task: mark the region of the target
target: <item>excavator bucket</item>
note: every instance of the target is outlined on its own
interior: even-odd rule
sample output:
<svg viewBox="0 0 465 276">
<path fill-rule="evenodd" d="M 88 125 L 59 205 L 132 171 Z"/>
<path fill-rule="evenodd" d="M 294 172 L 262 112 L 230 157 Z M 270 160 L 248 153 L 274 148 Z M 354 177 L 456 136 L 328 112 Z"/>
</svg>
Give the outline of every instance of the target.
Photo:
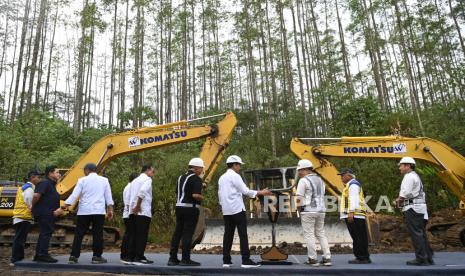
<svg viewBox="0 0 465 276">
<path fill-rule="evenodd" d="M 297 212 L 295 198 L 295 167 L 284 167 L 280 168 L 263 169 L 244 171 L 243 176 L 250 189 L 261 189 L 268 188 L 272 190 L 280 191 L 279 199 L 280 213 L 275 225 L 275 239 L 274 243 L 278 247 L 284 244 L 299 246 L 306 246 L 306 243 L 301 225 L 299 212 Z M 249 245 L 258 249 L 272 248 L 273 242 L 273 228 L 271 223 L 265 210 L 263 200 L 250 199 L 247 205 L 248 221 L 248 229 Z M 327 214 L 325 222 L 325 232 L 331 245 L 351 246 L 352 240 L 348 232 L 346 225 L 339 218 L 339 214 Z M 224 230 L 223 219 L 206 219 L 206 225 L 204 237 L 201 243 L 196 246 L 197 250 L 219 248 L 222 246 Z M 285 257 L 275 250 L 268 249 L 263 251 L 270 260 L 274 259 L 279 260 Z M 233 244 L 233 250 L 239 250 L 239 240 L 236 234 Z"/>
</svg>

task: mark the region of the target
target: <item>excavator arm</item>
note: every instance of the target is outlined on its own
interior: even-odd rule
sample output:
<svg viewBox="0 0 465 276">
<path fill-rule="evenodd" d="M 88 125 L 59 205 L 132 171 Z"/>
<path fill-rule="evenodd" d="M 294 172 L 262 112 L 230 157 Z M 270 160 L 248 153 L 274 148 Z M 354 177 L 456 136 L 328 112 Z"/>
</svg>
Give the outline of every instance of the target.
<svg viewBox="0 0 465 276">
<path fill-rule="evenodd" d="M 465 158 L 457 152 L 443 143 L 434 139 L 423 137 L 412 138 L 399 136 L 379 136 L 377 137 L 352 137 L 330 138 L 293 138 L 290 147 L 292 152 L 298 157 L 302 159 L 309 159 L 314 165 L 315 171 L 325 180 L 329 192 L 334 195 L 339 196 L 342 192 L 344 186 L 340 178 L 337 174 L 339 170 L 326 158 L 330 157 L 345 158 L 388 158 L 398 160 L 406 155 L 422 161 L 429 163 L 437 170 L 437 174 L 450 190 L 460 201 L 459 209 L 465 214 Z M 454 222 L 447 225 L 449 228 L 446 233 L 446 240 L 451 244 L 458 245 L 460 244 L 465 245 L 465 222 Z M 331 141 L 328 143 L 312 146 L 304 143 L 305 140 L 318 141 Z M 443 225 L 436 227 L 433 224 L 429 229 L 442 227 Z"/>
<path fill-rule="evenodd" d="M 57 190 L 63 199 L 68 196 L 72 191 L 80 177 L 84 176 L 83 172 L 83 168 L 86 164 L 91 162 L 97 164 L 97 170 L 102 171 L 108 164 L 112 160 L 122 155 L 128 154 L 175 144 L 184 143 L 205 138 L 206 140 L 202 148 L 200 155 L 205 164 L 205 171 L 203 177 L 204 183 L 208 184 L 220 161 L 224 154 L 224 149 L 228 145 L 237 122 L 235 115 L 230 112 L 225 114 L 202 118 L 189 121 L 182 121 L 164 125 L 136 129 L 121 133 L 117 133 L 106 136 L 102 138 L 95 143 L 78 159 L 57 185 Z M 216 124 L 212 125 L 192 125 L 194 121 L 225 115 L 224 118 Z"/>
</svg>

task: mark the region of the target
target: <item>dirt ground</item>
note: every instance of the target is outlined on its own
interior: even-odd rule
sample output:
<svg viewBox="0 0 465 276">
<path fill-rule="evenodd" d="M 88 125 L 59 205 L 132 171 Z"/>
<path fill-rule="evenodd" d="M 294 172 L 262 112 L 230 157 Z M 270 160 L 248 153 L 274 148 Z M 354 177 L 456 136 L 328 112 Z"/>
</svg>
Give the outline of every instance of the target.
<svg viewBox="0 0 465 276">
<path fill-rule="evenodd" d="M 370 246 L 370 253 L 393 253 L 414 251 L 410 241 L 405 224 L 402 217 L 383 215 L 378 215 L 380 229 L 380 240 L 378 244 Z M 35 272 L 22 272 L 14 271 L 9 265 L 9 259 L 11 255 L 11 247 L 3 245 L 0 249 L 0 276 L 7 275 L 42 275 L 45 273 Z M 465 247 L 453 247 L 446 244 L 444 239 L 444 235 L 429 232 L 428 237 L 431 245 L 434 251 L 465 251 Z M 456 210 L 450 209 L 444 209 L 431 215 L 429 223 L 430 225 L 458 220 L 461 216 Z M 306 248 L 301 244 L 291 244 L 283 243 L 278 245 L 285 254 L 306 254 Z M 149 244 L 146 251 L 152 253 L 167 253 L 169 249 L 168 245 Z M 66 247 L 52 247 L 49 252 L 53 255 L 58 255 L 69 254 L 71 249 Z M 343 254 L 352 252 L 351 247 L 342 247 L 338 245 L 331 247 L 332 254 Z M 194 253 L 207 254 L 221 254 L 223 249 L 219 246 L 208 250 L 201 250 Z M 67 275 L 76 276 L 114 275 L 106 273 L 67 273 Z M 260 254 L 266 251 L 269 247 L 257 247 L 251 246 L 251 254 Z M 119 252 L 120 248 L 119 243 L 114 246 L 105 246 L 105 252 Z M 27 259 L 31 259 L 34 254 L 34 246 L 30 246 L 26 248 L 25 255 Z M 61 273 L 47 273 L 47 275 L 61 275 Z M 90 251 L 90 248 L 86 248 L 82 251 Z M 240 252 L 232 252 L 236 255 Z"/>
</svg>

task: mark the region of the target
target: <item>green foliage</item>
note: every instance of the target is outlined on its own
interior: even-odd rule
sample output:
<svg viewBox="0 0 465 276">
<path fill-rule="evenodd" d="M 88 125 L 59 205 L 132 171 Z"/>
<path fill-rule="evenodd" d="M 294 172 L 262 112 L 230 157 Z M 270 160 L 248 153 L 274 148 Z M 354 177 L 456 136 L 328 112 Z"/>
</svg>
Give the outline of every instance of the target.
<svg viewBox="0 0 465 276">
<path fill-rule="evenodd" d="M 50 114 L 37 111 L 32 111 L 10 125 L 0 120 L 0 178 L 24 177 L 29 169 L 35 167 L 42 169 L 48 164 L 55 164 L 63 168 L 69 167 L 96 141 L 105 135 L 112 134 L 114 130 L 90 128 L 77 135 L 63 120 L 53 118 Z M 150 163 L 156 167 L 156 173 L 154 178 L 153 199 L 154 220 L 152 224 L 151 241 L 159 243 L 168 241 L 174 225 L 175 191 L 177 177 L 186 170 L 189 159 L 199 155 L 203 141 L 196 141 L 123 156 L 111 162 L 104 172 L 110 179 L 116 209 L 118 214 L 122 212 L 122 192 L 132 172 L 138 172 L 143 164 Z M 308 136 L 309 130 L 305 128 L 303 113 L 295 110 L 272 117 L 268 114 L 258 114 L 263 120 L 257 128 L 254 112 L 236 110 L 238 126 L 225 155 L 236 154 L 241 156 L 246 163 L 243 169 L 254 169 L 296 165 L 298 159 L 289 151 L 289 143 L 292 137 Z M 331 136 L 354 136 L 387 135 L 398 132 L 405 136 L 419 135 L 419 130 L 412 114 L 401 112 L 388 114 L 381 112 L 375 98 L 362 98 L 350 101 L 341 99 L 341 105 L 335 108 L 335 117 L 331 126 Z M 387 195 L 391 200 L 397 196 L 402 178 L 398 171 L 396 161 L 380 159 L 375 162 L 371 159 L 342 159 L 332 158 L 337 167 L 352 167 L 364 186 L 365 193 L 374 197 L 368 204 L 374 209 L 380 195 Z M 421 114 L 427 136 L 441 141 L 463 154 L 465 153 L 465 119 L 463 115 L 464 101 L 453 101 L 446 106 L 438 104 L 432 106 Z M 430 211 L 457 206 L 457 200 L 440 181 L 433 168 L 420 162 L 417 168 L 425 187 Z M 217 179 L 226 169 L 223 161 L 206 189 L 204 206 L 210 209 L 213 216 L 221 215 L 217 197 Z M 272 157 L 270 118 L 275 132 L 277 158 Z M 221 113 L 221 110 L 210 110 L 197 116 L 201 117 Z M 117 220 L 113 224 L 119 227 L 121 222 Z M 202 123 L 213 123 L 214 119 Z M 443 130 L 447 122 L 447 131 Z"/>
</svg>

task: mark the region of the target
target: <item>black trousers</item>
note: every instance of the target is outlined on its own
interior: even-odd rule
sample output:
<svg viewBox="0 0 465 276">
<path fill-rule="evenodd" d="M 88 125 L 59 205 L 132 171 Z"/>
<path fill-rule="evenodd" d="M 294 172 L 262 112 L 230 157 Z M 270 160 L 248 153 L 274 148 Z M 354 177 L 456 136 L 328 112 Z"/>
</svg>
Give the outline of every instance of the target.
<svg viewBox="0 0 465 276">
<path fill-rule="evenodd" d="M 427 238 L 426 229 L 426 225 L 424 219 L 424 214 L 416 213 L 412 208 L 404 212 L 404 216 L 411 239 L 412 242 L 415 249 L 415 254 L 417 259 L 425 261 L 427 260 L 431 260 L 433 252 L 432 251 L 429 242 Z"/>
<path fill-rule="evenodd" d="M 199 215 L 199 209 L 190 207 L 176 207 L 176 227 L 171 240 L 170 258 L 177 259 L 177 254 L 179 245 L 182 238 L 182 260 L 190 260 L 190 254 L 193 235 L 196 227 Z"/>
<path fill-rule="evenodd" d="M 92 225 L 92 230 L 93 242 L 92 244 L 93 256 L 101 257 L 103 250 L 103 230 L 105 215 L 78 215 L 75 233 L 72 247 L 71 256 L 78 258 L 80 257 L 81 247 L 83 238 L 88 230 L 90 225 Z"/>
<path fill-rule="evenodd" d="M 48 251 L 50 242 L 55 226 L 55 217 L 52 216 L 54 215 L 42 215 L 40 216 L 36 216 L 35 218 L 35 222 L 38 223 L 40 231 L 37 244 L 36 247 L 36 256 L 44 256 L 48 255 Z"/>
<path fill-rule="evenodd" d="M 15 224 L 14 225 L 15 231 L 15 235 L 12 246 L 12 253 L 11 262 L 14 263 L 18 261 L 20 261 L 24 259 L 24 246 L 26 242 L 31 223 L 28 221 L 23 221 Z"/>
<path fill-rule="evenodd" d="M 148 235 L 151 219 L 150 217 L 139 215 L 130 215 L 129 220 L 129 226 L 131 235 L 129 237 L 128 255 L 128 259 L 135 261 L 145 259 L 145 248 L 147 243 Z"/>
<path fill-rule="evenodd" d="M 120 258 L 122 259 L 126 259 L 128 258 L 129 244 L 129 237 L 132 236 L 131 230 L 129 223 L 129 218 L 125 218 L 123 219 L 125 227 L 125 231 L 122 239 L 121 250 Z"/>
<path fill-rule="evenodd" d="M 353 241 L 353 253 L 356 258 L 360 260 L 368 260 L 370 257 L 368 249 L 368 234 L 367 232 L 366 219 L 354 218 L 354 222 L 350 223 L 345 219 L 347 226 L 348 230 Z"/>
<path fill-rule="evenodd" d="M 231 256 L 230 254 L 233 242 L 234 235 L 236 227 L 237 227 L 240 240 L 240 249 L 242 257 L 242 261 L 248 260 L 250 257 L 250 253 L 248 241 L 247 228 L 247 222 L 245 210 L 241 212 L 233 215 L 223 215 L 225 225 L 223 243 L 223 262 L 226 263 L 231 262 Z"/>
</svg>

